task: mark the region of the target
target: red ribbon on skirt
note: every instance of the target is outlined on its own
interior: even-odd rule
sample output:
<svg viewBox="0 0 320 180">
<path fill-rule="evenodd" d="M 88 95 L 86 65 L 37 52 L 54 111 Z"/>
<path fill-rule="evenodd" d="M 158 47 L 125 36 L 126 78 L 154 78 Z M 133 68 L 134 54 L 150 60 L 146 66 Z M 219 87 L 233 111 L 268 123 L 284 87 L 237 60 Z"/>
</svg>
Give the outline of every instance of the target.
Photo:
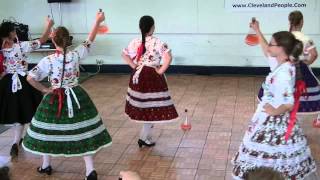
<svg viewBox="0 0 320 180">
<path fill-rule="evenodd" d="M 307 93 L 307 90 L 305 82 L 303 80 L 299 80 L 297 81 L 296 82 L 296 86 L 294 94 L 294 105 L 293 109 L 290 113 L 290 117 L 289 122 L 285 136 L 285 140 L 287 141 L 290 137 L 295 124 L 297 118 L 296 117 L 297 112 L 299 108 L 300 102 L 300 98 L 302 95 Z"/>
<path fill-rule="evenodd" d="M 56 88 L 58 89 L 54 89 L 52 94 L 53 94 L 50 99 L 50 104 L 52 105 L 54 102 L 55 98 L 59 99 L 58 100 L 58 106 L 57 117 L 60 118 L 61 116 L 62 109 L 65 95 L 65 89 L 63 88 Z"/>
</svg>

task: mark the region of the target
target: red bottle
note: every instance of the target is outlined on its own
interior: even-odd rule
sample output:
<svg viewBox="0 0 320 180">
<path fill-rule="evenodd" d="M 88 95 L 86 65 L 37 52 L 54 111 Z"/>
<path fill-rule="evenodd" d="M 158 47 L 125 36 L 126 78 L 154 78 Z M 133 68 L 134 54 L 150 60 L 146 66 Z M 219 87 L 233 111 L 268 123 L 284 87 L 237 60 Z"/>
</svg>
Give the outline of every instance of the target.
<svg viewBox="0 0 320 180">
<path fill-rule="evenodd" d="M 259 44 L 259 39 L 255 31 L 256 30 L 254 30 L 250 27 L 249 31 L 245 39 L 245 43 L 251 46 L 254 46 Z M 252 18 L 252 23 L 253 23 L 257 20 L 254 18 Z"/>
<path fill-rule="evenodd" d="M 181 124 L 181 128 L 183 131 L 187 131 L 191 130 L 191 124 L 189 119 L 188 121 L 188 112 L 187 114 L 188 110 L 186 108 L 185 111 L 185 119 L 183 123 Z"/>
</svg>

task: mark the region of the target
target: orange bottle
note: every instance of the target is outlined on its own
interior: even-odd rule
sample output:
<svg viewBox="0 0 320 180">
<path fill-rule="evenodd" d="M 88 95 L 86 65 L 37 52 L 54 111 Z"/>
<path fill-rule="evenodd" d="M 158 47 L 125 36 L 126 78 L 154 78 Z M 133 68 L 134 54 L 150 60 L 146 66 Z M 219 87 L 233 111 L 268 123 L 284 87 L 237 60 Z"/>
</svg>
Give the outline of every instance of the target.
<svg viewBox="0 0 320 180">
<path fill-rule="evenodd" d="M 255 30 L 250 27 L 249 31 L 245 39 L 245 43 L 251 46 L 254 46 L 259 44 L 259 39 L 255 31 Z M 256 21 L 256 20 L 253 16 L 252 21 L 252 23 Z"/>
<path fill-rule="evenodd" d="M 191 124 L 189 119 L 188 121 L 188 111 L 189 110 L 185 109 L 185 119 L 183 123 L 181 124 L 181 128 L 183 131 L 187 131 L 191 130 Z"/>
</svg>

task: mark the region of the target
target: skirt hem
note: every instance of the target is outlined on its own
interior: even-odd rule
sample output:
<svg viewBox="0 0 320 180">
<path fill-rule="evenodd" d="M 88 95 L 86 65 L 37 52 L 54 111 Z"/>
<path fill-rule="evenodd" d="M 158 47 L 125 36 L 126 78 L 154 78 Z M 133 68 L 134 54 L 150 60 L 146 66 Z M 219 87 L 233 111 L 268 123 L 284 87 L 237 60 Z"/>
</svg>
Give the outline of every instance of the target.
<svg viewBox="0 0 320 180">
<path fill-rule="evenodd" d="M 129 118 L 128 119 L 137 123 L 155 123 L 153 124 L 168 123 L 175 122 L 179 120 L 179 117 L 175 118 L 176 119 L 166 120 L 158 120 L 152 121 L 138 120 L 130 118 L 127 114 L 125 115 Z"/>
<path fill-rule="evenodd" d="M 299 179 L 302 180 L 308 178 L 308 176 L 312 175 L 314 172 L 316 177 L 317 175 L 317 171 L 318 170 L 314 169 L 312 171 L 307 174 L 306 175 L 303 179 Z M 232 178 L 235 180 L 244 180 L 244 179 L 237 176 L 235 176 L 232 172 Z M 258 166 L 257 168 L 259 168 Z"/>
<path fill-rule="evenodd" d="M 22 146 L 25 151 L 38 155 L 48 155 L 54 157 L 76 157 L 90 155 L 95 154 L 103 148 L 105 148 L 112 145 L 112 142 L 109 142 L 109 143 L 99 147 L 97 150 L 85 152 L 86 153 L 74 154 L 59 154 L 45 153 L 37 151 L 34 151 L 26 147 L 25 146 L 23 142 L 22 145 Z"/>
</svg>

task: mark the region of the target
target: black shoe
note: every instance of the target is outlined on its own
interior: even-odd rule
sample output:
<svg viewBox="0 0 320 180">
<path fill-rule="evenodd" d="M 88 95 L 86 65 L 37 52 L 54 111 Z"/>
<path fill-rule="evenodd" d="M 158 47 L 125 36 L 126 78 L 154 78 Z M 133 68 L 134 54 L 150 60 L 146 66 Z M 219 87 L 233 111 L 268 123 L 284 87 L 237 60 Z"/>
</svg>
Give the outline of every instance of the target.
<svg viewBox="0 0 320 180">
<path fill-rule="evenodd" d="M 97 176 L 98 176 L 96 171 L 94 170 L 84 179 L 87 180 L 97 180 L 98 179 Z"/>
<path fill-rule="evenodd" d="M 0 179 L 3 180 L 9 180 L 10 179 L 9 176 L 9 168 L 5 166 L 5 167 L 0 168 Z"/>
<path fill-rule="evenodd" d="M 154 142 L 148 143 L 140 139 L 139 138 L 138 143 L 139 147 L 142 148 L 142 146 L 150 147 L 155 146 L 156 143 Z"/>
<path fill-rule="evenodd" d="M 16 143 L 12 145 L 10 152 L 10 156 L 13 158 L 17 157 L 18 155 L 18 153 L 19 149 L 18 151 L 18 146 Z"/>
<path fill-rule="evenodd" d="M 37 170 L 38 173 L 42 174 L 46 173 L 44 174 L 51 175 L 52 173 L 52 168 L 50 165 L 44 169 L 42 167 L 38 167 Z"/>
</svg>

